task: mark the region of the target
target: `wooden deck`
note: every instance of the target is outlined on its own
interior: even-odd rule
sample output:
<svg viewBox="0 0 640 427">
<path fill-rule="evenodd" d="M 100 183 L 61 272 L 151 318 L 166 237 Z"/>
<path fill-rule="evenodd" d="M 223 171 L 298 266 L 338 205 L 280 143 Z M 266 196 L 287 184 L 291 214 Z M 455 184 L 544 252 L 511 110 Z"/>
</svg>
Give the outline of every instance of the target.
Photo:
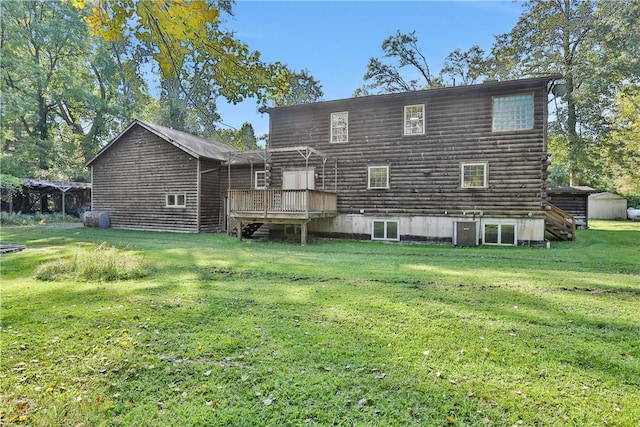
<svg viewBox="0 0 640 427">
<path fill-rule="evenodd" d="M 288 223 L 301 225 L 301 244 L 306 245 L 306 226 L 309 221 L 314 219 L 335 217 L 337 213 L 337 193 L 315 190 L 299 190 L 265 189 L 263 190 L 228 190 L 229 216 L 237 221 L 238 238 L 242 237 L 241 232 L 242 226 L 251 223 Z"/>
</svg>

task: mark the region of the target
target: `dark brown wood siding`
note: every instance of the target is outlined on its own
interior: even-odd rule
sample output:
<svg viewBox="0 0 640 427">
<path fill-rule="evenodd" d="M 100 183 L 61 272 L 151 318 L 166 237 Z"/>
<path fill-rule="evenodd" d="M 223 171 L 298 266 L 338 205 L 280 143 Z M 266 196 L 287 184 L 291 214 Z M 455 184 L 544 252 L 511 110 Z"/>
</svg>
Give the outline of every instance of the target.
<svg viewBox="0 0 640 427">
<path fill-rule="evenodd" d="M 222 230 L 224 222 L 223 197 L 220 179 L 220 174 L 227 169 L 219 161 L 200 159 L 200 174 L 201 178 L 200 185 L 200 231 L 213 232 Z"/>
<path fill-rule="evenodd" d="M 101 155 L 92 165 L 93 185 L 92 210 L 109 212 L 112 227 L 121 228 L 197 232 L 198 182 L 197 159 L 139 126 L 134 126 L 115 144 Z M 186 194 L 186 208 L 174 208 L 166 207 L 166 197 L 167 193 Z"/>
<path fill-rule="evenodd" d="M 338 211 L 342 213 L 399 213 L 428 215 L 457 214 L 463 211 L 483 211 L 484 215 L 526 217 L 530 212 L 537 217 L 543 216 L 544 184 L 546 177 L 546 124 L 547 106 L 546 83 L 535 81 L 511 84 L 493 83 L 473 86 L 412 92 L 390 95 L 364 97 L 270 110 L 271 120 L 270 144 L 273 148 L 308 145 L 336 158 L 338 162 Z M 492 97 L 520 93 L 534 93 L 534 125 L 532 130 L 492 132 Z M 488 165 L 488 187 L 480 189 L 461 189 L 461 163 L 484 162 Z M 426 112 L 426 131 L 424 135 L 403 136 L 404 105 L 424 104 Z M 330 143 L 330 113 L 348 111 L 349 142 L 344 143 Z M 367 189 L 368 166 L 389 166 L 390 189 Z M 281 185 L 282 169 L 305 166 L 300 155 L 274 157 L 273 180 L 275 186 Z M 327 162 L 328 189 L 333 189 L 332 173 Z M 322 166 L 312 157 L 311 165 L 317 169 Z M 316 188 L 320 185 L 317 177 Z"/>
</svg>

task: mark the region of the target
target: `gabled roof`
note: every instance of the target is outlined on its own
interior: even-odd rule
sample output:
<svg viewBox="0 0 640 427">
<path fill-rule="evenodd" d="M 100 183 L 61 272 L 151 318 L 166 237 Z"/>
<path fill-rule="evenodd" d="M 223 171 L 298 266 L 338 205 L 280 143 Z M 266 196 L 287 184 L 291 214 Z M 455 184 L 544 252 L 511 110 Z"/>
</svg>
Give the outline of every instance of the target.
<svg viewBox="0 0 640 427">
<path fill-rule="evenodd" d="M 131 129 L 135 126 L 140 126 L 195 158 L 203 158 L 219 160 L 223 161 L 228 159 L 228 153 L 238 151 L 235 147 L 218 141 L 207 139 L 184 132 L 169 128 L 159 125 L 146 122 L 136 119 L 122 132 L 98 152 L 85 166 L 89 166 L 98 158 L 115 144 Z"/>
</svg>

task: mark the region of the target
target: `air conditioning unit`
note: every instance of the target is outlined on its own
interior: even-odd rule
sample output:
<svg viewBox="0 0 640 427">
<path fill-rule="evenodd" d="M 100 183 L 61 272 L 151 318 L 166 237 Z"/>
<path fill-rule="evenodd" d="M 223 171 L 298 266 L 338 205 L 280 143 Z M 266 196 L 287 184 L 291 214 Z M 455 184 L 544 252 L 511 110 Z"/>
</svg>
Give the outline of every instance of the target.
<svg viewBox="0 0 640 427">
<path fill-rule="evenodd" d="M 453 237 L 453 241 L 454 245 L 459 246 L 479 246 L 478 233 L 478 223 L 474 221 L 458 221 L 454 223 Z"/>
</svg>

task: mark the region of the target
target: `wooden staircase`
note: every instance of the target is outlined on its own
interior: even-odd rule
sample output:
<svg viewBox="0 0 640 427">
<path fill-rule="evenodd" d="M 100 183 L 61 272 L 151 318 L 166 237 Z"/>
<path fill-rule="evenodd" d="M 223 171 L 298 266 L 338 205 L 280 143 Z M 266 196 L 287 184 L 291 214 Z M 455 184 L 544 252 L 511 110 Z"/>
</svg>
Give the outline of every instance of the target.
<svg viewBox="0 0 640 427">
<path fill-rule="evenodd" d="M 264 224 L 262 223 L 250 223 L 245 225 L 242 229 L 242 236 L 245 238 L 251 238 L 256 231 Z"/>
<path fill-rule="evenodd" d="M 576 233 L 576 224 L 577 222 L 575 217 L 559 208 L 549 203 L 546 208 L 547 209 L 545 223 L 545 230 L 552 235 L 557 238 L 564 241 L 574 241 Z"/>
</svg>

